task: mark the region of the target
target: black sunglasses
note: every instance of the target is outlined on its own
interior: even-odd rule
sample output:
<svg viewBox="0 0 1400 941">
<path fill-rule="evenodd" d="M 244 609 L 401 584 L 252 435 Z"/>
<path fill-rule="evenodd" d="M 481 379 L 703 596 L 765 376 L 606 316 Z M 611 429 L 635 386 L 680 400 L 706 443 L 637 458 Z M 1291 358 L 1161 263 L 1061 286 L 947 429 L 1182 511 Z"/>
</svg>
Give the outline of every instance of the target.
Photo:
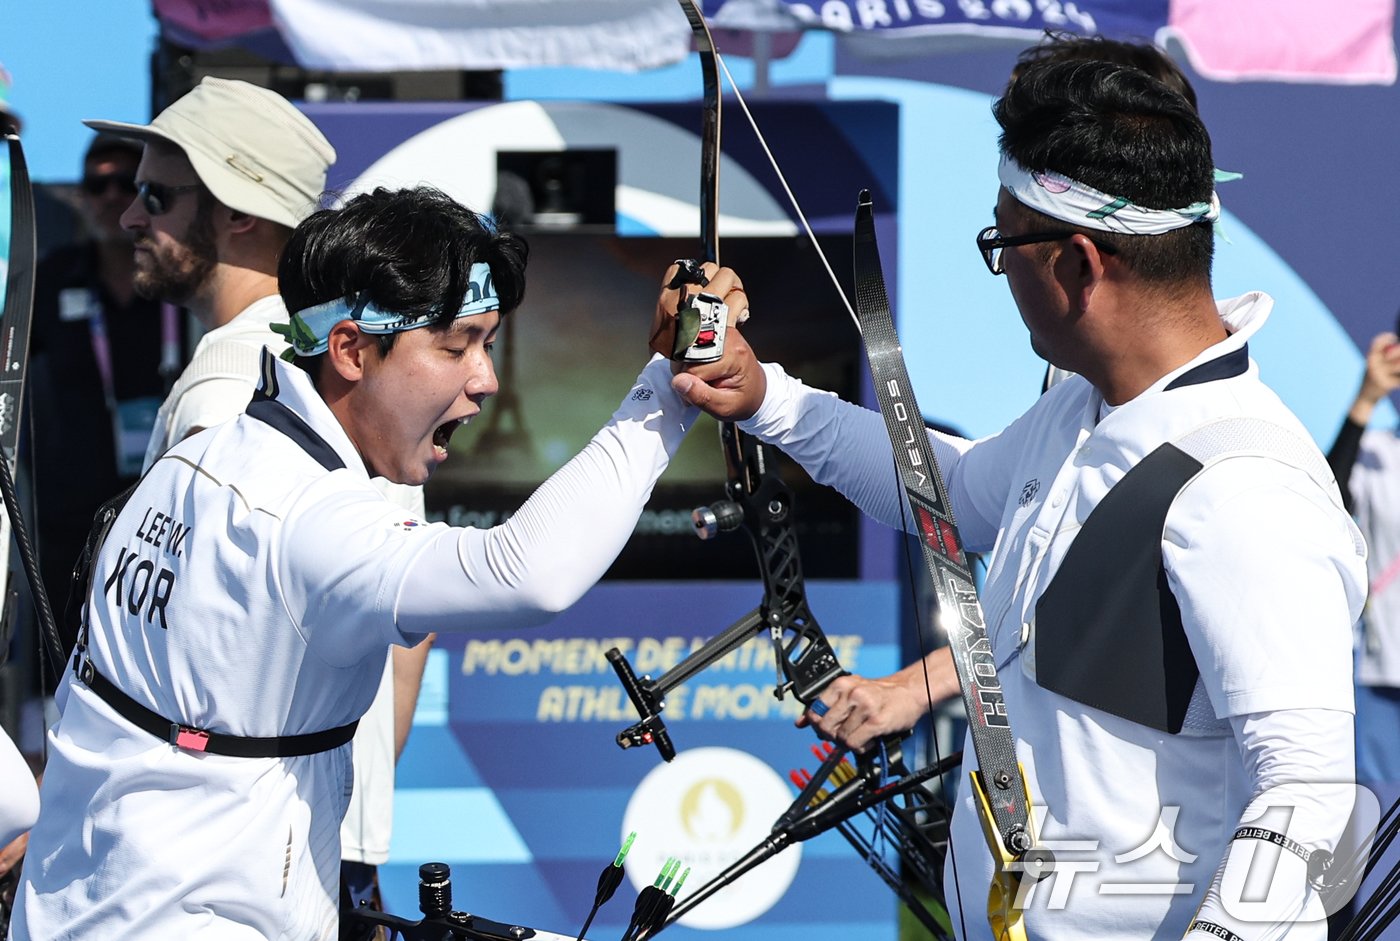
<svg viewBox="0 0 1400 941">
<path fill-rule="evenodd" d="M 146 213 L 152 217 L 163 215 L 172 209 L 173 196 L 182 192 L 200 189 L 202 184 L 198 183 L 179 185 L 169 185 L 151 181 L 143 181 L 136 188 L 137 197 Z"/>
<path fill-rule="evenodd" d="M 1002 236 L 996 226 L 988 226 L 977 235 L 976 242 L 989 271 L 994 275 L 1003 274 L 1002 257 L 1002 250 L 1007 247 L 1048 242 L 1069 238 L 1075 235 L 1085 235 L 1103 254 L 1112 255 L 1117 253 L 1116 249 L 1084 233 L 1070 231 L 1030 233 L 1010 237 Z"/>
<path fill-rule="evenodd" d="M 114 186 L 118 192 L 129 197 L 137 193 L 137 187 L 134 179 L 130 176 L 119 174 L 97 174 L 83 177 L 80 185 L 84 192 L 92 196 L 101 196 Z"/>
</svg>

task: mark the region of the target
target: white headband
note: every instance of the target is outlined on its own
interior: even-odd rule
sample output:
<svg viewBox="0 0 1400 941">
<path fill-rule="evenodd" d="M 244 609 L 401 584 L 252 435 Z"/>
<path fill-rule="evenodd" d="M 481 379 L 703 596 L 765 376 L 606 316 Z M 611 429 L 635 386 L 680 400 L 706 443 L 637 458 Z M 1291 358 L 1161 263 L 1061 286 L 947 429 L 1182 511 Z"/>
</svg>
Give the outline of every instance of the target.
<svg viewBox="0 0 1400 941">
<path fill-rule="evenodd" d="M 1220 216 L 1220 200 L 1213 190 L 1209 202 L 1201 202 L 1179 209 L 1153 209 L 1134 205 L 1125 198 L 1111 196 L 1053 171 L 1028 172 L 1009 156 L 1003 155 L 998 170 L 1000 182 L 1012 196 L 1025 205 L 1068 224 L 1104 231 L 1132 235 L 1158 235 L 1201 222 L 1215 222 Z"/>
</svg>

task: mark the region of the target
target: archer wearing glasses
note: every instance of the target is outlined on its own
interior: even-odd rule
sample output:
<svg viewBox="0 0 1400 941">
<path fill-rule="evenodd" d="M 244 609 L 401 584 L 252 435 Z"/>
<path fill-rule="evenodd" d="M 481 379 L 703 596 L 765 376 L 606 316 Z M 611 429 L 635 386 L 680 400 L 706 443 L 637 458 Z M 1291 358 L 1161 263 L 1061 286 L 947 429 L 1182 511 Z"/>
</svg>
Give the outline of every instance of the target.
<svg viewBox="0 0 1400 941">
<path fill-rule="evenodd" d="M 1078 941 L 1085 938 L 1323 938 L 1327 928 L 1307 857 L 1336 850 L 1354 800 L 1352 628 L 1367 597 L 1366 547 L 1344 508 L 1331 471 L 1301 423 L 1263 382 L 1248 348 L 1274 306 L 1262 291 L 1217 301 L 1212 291 L 1213 224 L 1220 214 L 1209 135 L 1188 99 L 1140 69 L 1104 61 L 1047 60 L 1028 64 L 993 108 L 1001 132 L 995 222 L 975 240 L 990 273 L 1003 274 L 1036 353 L 1074 376 L 1054 386 L 1007 428 L 973 441 L 931 433 L 952 513 L 968 551 L 992 553 L 980 597 L 998 685 L 976 678 L 978 691 L 1001 690 L 1042 844 L 1076 841 L 1073 888 L 1050 900 L 1046 880 L 1027 894 L 988 842 L 973 789 L 960 789 L 951 825 L 946 898 L 960 939 L 990 941 L 1017 924 L 1036 941 Z M 784 451 L 880 522 L 914 529 L 882 416 L 808 386 L 734 343 L 719 378 L 680 374 L 673 383 L 691 403 Z M 836 678 L 802 720 L 853 749 L 908 728 L 960 687 L 948 646 L 885 678 Z M 1266 841 L 1305 849 L 1271 856 L 1267 874 L 1255 865 Z"/>
<path fill-rule="evenodd" d="M 1081 235 L 1088 239 L 1103 253 L 1109 255 L 1117 254 L 1117 250 L 1103 241 L 1083 233 L 1064 231 L 1028 233 L 1017 236 L 1002 236 L 996 225 L 983 228 L 976 238 L 976 244 L 990 273 L 994 275 L 1005 274 L 1002 262 L 1003 250 L 1008 247 L 1045 243 L 1070 238 L 1076 235 Z"/>
<path fill-rule="evenodd" d="M 52 250 L 36 274 L 31 370 L 36 394 L 26 397 L 33 417 L 35 472 L 45 485 L 36 489 L 36 520 L 42 545 L 41 574 L 52 601 L 61 610 L 67 598 L 72 562 L 78 556 L 97 506 L 133 483 L 138 476 L 166 382 L 178 368 L 181 343 L 178 316 L 165 316 L 158 301 L 137 295 L 133 287 L 135 260 L 131 236 L 122 229 L 121 217 L 137 193 L 136 174 L 141 155 L 140 144 L 110 135 L 97 135 L 87 149 L 75 197 L 86 236 L 81 243 Z M 75 446 L 81 448 L 82 460 L 74 460 Z"/>
</svg>

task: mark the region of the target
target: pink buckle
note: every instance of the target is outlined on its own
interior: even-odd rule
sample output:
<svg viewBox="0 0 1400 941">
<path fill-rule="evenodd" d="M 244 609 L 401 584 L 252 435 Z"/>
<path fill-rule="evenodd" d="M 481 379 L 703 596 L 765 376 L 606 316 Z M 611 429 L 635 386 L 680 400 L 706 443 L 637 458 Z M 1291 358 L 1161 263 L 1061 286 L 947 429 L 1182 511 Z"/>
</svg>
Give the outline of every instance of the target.
<svg viewBox="0 0 1400 941">
<path fill-rule="evenodd" d="M 196 752 L 203 752 L 207 750 L 208 742 L 210 737 L 208 732 L 172 724 L 171 735 L 171 743 L 177 747 Z"/>
</svg>

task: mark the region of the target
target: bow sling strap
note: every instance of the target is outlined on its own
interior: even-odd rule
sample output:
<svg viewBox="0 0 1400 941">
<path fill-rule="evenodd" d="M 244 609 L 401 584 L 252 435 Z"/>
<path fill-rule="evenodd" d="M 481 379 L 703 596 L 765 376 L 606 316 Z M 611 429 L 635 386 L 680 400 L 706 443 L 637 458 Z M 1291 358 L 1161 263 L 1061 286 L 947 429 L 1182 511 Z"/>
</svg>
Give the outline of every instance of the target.
<svg viewBox="0 0 1400 941">
<path fill-rule="evenodd" d="M 97 670 L 86 654 L 87 619 L 84 615 L 73 660 L 74 676 L 124 719 L 153 736 L 188 751 L 245 758 L 270 758 L 303 756 L 334 750 L 353 739 L 359 720 L 325 731 L 273 737 L 249 737 L 216 732 L 173 721 L 137 701 Z M 333 449 L 303 420 L 275 398 L 276 386 L 266 374 L 263 381 L 268 392 L 258 389 L 245 414 L 271 426 L 293 440 L 329 471 L 346 466 Z M 80 565 L 90 586 L 92 568 L 103 542 L 123 506 L 136 489 L 135 485 L 99 509 Z M 265 359 L 265 373 L 272 373 Z"/>
</svg>

